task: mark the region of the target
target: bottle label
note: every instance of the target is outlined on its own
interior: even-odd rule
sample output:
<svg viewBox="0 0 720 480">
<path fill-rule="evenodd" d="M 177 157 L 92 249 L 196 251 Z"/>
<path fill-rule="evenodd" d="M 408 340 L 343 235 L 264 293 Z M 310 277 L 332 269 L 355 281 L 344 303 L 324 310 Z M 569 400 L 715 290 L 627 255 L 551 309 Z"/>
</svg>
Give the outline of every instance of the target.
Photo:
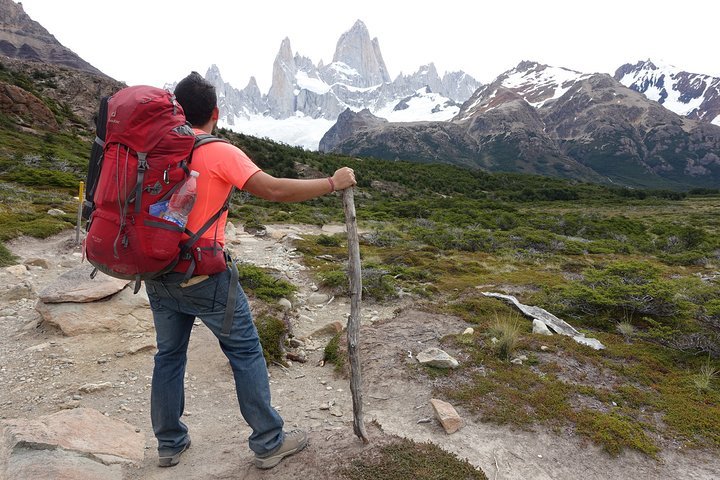
<svg viewBox="0 0 720 480">
<path fill-rule="evenodd" d="M 168 199 L 164 201 L 158 202 L 149 206 L 149 213 L 154 216 L 158 217 L 162 217 L 167 210 L 169 202 Z"/>
<path fill-rule="evenodd" d="M 163 219 L 176 224 L 177 225 L 184 228 L 185 224 L 184 220 L 174 218 L 174 217 L 167 215 L 163 215 L 162 217 Z"/>
</svg>

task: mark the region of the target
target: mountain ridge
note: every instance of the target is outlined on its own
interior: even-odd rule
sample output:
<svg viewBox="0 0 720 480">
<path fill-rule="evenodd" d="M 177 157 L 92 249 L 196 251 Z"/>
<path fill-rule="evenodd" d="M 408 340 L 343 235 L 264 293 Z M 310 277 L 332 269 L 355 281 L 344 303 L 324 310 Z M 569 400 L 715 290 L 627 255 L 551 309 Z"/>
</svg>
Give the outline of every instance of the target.
<svg viewBox="0 0 720 480">
<path fill-rule="evenodd" d="M 589 75 L 530 62 L 521 62 L 517 67 L 501 75 L 493 82 L 478 89 L 450 122 L 453 127 L 429 123 L 414 126 L 411 130 L 400 124 L 364 124 L 346 116 L 342 126 L 328 131 L 333 141 L 320 140 L 325 150 L 353 155 L 370 155 L 389 160 L 402 159 L 429 163 L 440 158 L 449 163 L 474 166 L 492 171 L 515 171 L 636 186 L 681 188 L 685 185 L 708 187 L 720 183 L 720 127 L 680 116 L 635 90 L 626 87 L 608 74 Z M 407 151 L 399 153 L 395 137 L 401 137 Z M 523 81 L 540 78 L 544 81 Z"/>
</svg>

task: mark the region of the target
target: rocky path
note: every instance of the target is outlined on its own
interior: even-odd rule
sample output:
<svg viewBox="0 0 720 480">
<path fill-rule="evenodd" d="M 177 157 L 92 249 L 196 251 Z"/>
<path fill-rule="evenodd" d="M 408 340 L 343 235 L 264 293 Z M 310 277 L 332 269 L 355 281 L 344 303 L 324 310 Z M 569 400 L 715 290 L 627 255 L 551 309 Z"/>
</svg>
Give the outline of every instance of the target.
<svg viewBox="0 0 720 480">
<path fill-rule="evenodd" d="M 236 258 L 279 270 L 300 289 L 291 310 L 294 336 L 305 339 L 306 362 L 285 367 L 270 365 L 273 402 L 291 428 L 305 428 L 311 440 L 307 450 L 265 473 L 254 468 L 246 439 L 250 432 L 238 411 L 230 369 L 213 336 L 201 323 L 195 327 L 190 345 L 186 384 L 186 422 L 190 427 L 193 445 L 176 468 L 158 469 L 148 410 L 154 340 L 147 303 L 119 306 L 103 300 L 82 306 L 86 322 L 101 322 L 97 331 L 69 336 L 42 319 L 36 307 L 38 294 L 65 272 L 80 266 L 81 257 L 70 232 L 45 240 L 22 238 L 11 242 L 10 249 L 21 258 L 21 265 L 0 270 L 0 421 L 5 421 L 5 444 L 0 446 L 0 479 L 29 464 L 42 465 L 37 478 L 63 478 L 49 467 L 65 465 L 68 471 L 97 472 L 97 479 L 183 479 L 332 478 L 333 469 L 393 435 L 433 442 L 471 462 L 493 479 L 665 479 L 669 478 L 704 479 L 719 478 L 720 460 L 702 452 L 664 452 L 658 461 L 630 452 L 614 458 L 568 434 L 518 431 L 479 422 L 460 409 L 467 425 L 449 436 L 435 419 L 429 403 L 433 384 L 411 379 L 407 368 L 419 351 L 438 344 L 440 336 L 463 331 L 467 325 L 457 318 L 425 313 L 406 299 L 386 305 L 364 303 L 362 312 L 361 351 L 363 365 L 365 413 L 372 445 L 364 447 L 352 432 L 352 404 L 347 380 L 335 374 L 332 366 L 319 366 L 328 336 L 312 333 L 333 322 L 345 323 L 350 306 L 346 298 L 322 297 L 291 243 L 294 236 L 322 233 L 319 228 L 306 226 L 273 226 L 264 238 L 230 231 L 230 247 Z M 17 439 L 55 424 L 92 424 L 93 446 L 73 444 L 71 433 L 59 434 L 26 450 L 18 447 Z M 121 330 L 103 331 L 103 323 L 116 314 Z M 106 443 L 114 438 L 124 449 Z"/>
</svg>

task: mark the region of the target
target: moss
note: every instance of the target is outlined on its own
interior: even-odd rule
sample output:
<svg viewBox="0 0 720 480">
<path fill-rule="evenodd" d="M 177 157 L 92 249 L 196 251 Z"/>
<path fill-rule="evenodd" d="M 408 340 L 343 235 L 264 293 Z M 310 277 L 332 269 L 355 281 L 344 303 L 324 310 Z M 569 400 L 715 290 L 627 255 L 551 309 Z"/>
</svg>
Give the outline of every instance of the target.
<svg viewBox="0 0 720 480">
<path fill-rule="evenodd" d="M 625 447 L 634 449 L 653 457 L 657 455 L 659 449 L 647 435 L 639 424 L 616 413 L 605 413 L 588 410 L 583 410 L 577 413 L 576 427 L 578 432 L 590 438 L 601 446 L 612 455 L 618 455 Z"/>
<path fill-rule="evenodd" d="M 465 480 L 488 480 L 481 470 L 476 469 L 469 463 L 431 443 L 417 443 L 411 440 L 402 439 L 387 445 L 375 447 L 369 451 L 363 451 L 362 456 L 352 460 L 349 466 L 342 467 L 337 470 L 337 475 L 341 478 L 352 480 L 437 480 L 442 479 Z"/>
</svg>

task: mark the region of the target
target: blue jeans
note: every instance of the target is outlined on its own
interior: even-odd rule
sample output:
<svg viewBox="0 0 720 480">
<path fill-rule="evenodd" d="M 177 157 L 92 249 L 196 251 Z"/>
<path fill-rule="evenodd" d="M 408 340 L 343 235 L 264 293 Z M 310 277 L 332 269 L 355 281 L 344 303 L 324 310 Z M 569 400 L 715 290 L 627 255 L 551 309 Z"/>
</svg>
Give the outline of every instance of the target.
<svg viewBox="0 0 720 480">
<path fill-rule="evenodd" d="M 158 280 L 146 281 L 146 288 L 154 318 L 158 351 L 156 355 L 152 380 L 151 403 L 151 420 L 160 455 L 171 455 L 182 449 L 189 440 L 187 427 L 180 419 L 184 410 L 184 379 L 188 345 L 195 318 L 200 318 L 219 340 L 220 347 L 229 360 L 233 372 L 237 396 L 242 416 L 253 430 L 249 438 L 249 448 L 257 454 L 264 455 L 279 447 L 283 440 L 283 420 L 271 405 L 271 399 L 267 368 L 256 328 L 253 322 L 247 298 L 238 282 L 231 286 L 230 270 L 213 275 L 199 283 L 185 287 L 178 285 L 184 274 L 170 273 Z M 232 328 L 229 336 L 220 336 L 229 288 L 238 288 Z"/>
</svg>

